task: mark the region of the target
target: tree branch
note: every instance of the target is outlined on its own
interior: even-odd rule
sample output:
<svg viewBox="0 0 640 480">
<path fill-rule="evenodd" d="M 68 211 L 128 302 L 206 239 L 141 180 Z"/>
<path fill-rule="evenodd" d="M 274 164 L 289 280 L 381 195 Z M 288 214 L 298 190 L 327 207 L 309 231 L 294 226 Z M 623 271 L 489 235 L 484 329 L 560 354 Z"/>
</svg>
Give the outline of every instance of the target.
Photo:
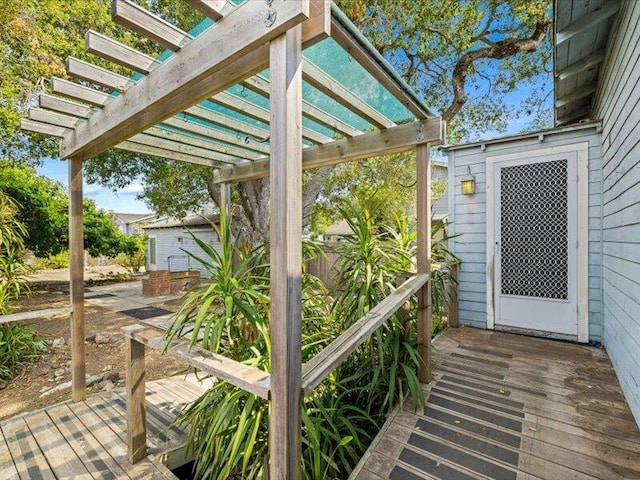
<svg viewBox="0 0 640 480">
<path fill-rule="evenodd" d="M 444 120 L 448 121 L 456 115 L 467 101 L 465 89 L 466 79 L 469 68 L 476 61 L 481 58 L 500 59 L 512 56 L 521 52 L 534 52 L 546 36 L 547 30 L 551 22 L 549 19 L 537 21 L 534 31 L 530 37 L 522 39 L 518 38 L 509 38 L 496 42 L 493 46 L 479 49 L 465 53 L 457 62 L 453 70 L 452 82 L 454 97 L 450 105 L 444 112 L 442 116 Z"/>
</svg>

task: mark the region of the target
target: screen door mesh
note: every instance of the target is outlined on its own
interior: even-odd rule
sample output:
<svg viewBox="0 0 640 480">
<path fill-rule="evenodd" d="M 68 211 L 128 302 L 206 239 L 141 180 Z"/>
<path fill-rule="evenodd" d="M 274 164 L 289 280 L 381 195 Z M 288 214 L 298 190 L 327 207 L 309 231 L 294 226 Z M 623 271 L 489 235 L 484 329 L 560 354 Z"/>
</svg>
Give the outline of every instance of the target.
<svg viewBox="0 0 640 480">
<path fill-rule="evenodd" d="M 501 294 L 556 299 L 567 299 L 568 291 L 568 271 L 567 166 L 566 159 L 525 165 L 500 168 L 501 194 L 500 231 L 501 239 L 500 248 L 501 262 Z"/>
</svg>

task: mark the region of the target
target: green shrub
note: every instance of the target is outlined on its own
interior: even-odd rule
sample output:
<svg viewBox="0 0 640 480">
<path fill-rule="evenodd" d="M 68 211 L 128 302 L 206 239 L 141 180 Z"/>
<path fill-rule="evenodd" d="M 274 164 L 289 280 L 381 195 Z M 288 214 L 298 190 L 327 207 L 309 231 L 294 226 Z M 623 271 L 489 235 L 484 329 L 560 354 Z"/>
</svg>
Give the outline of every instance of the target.
<svg viewBox="0 0 640 480">
<path fill-rule="evenodd" d="M 304 477 L 308 479 L 340 479 L 347 478 L 390 412 L 409 395 L 416 406 L 424 405 L 424 394 L 416 374 L 419 363 L 416 334 L 416 301 L 411 301 L 405 310 L 393 316 L 303 400 L 302 412 Z M 230 225 L 223 214 L 217 231 L 221 246 L 220 252 L 194 237 L 206 256 L 193 258 L 210 274 L 210 279 L 195 287 L 187 296 L 167 333 L 167 341 L 180 337 L 190 338 L 190 343 L 267 371 L 270 367 L 269 258 L 264 246 L 248 251 L 231 233 Z M 396 228 L 376 228 L 367 212 L 348 208 L 342 211 L 354 233 L 340 244 L 339 291 L 330 293 L 317 278 L 303 272 L 302 289 L 302 361 L 307 362 L 396 288 L 398 276 L 414 269 L 415 237 L 406 219 L 399 220 Z M 196 457 L 195 477 L 205 479 L 256 479 L 264 476 L 268 451 L 269 403 L 223 381 L 219 381 L 185 410 L 177 421 L 190 429 L 189 445 Z M 317 255 L 317 247 L 306 243 L 303 247 L 304 256 Z"/>
<path fill-rule="evenodd" d="M 57 254 L 51 255 L 45 258 L 35 258 L 31 265 L 34 270 L 40 270 L 59 269 L 68 268 L 70 264 L 69 254 L 68 249 Z"/>
<path fill-rule="evenodd" d="M 30 327 L 14 323 L 9 323 L 0 325 L 0 381 L 11 379 L 16 373 L 16 367 L 21 364 L 35 360 L 47 347 L 43 339 Z"/>
<path fill-rule="evenodd" d="M 145 264 L 146 256 L 146 248 L 147 236 L 137 235 L 128 237 L 124 242 L 124 252 L 117 255 L 114 260 L 114 263 L 124 268 L 131 273 L 138 273 Z"/>
</svg>

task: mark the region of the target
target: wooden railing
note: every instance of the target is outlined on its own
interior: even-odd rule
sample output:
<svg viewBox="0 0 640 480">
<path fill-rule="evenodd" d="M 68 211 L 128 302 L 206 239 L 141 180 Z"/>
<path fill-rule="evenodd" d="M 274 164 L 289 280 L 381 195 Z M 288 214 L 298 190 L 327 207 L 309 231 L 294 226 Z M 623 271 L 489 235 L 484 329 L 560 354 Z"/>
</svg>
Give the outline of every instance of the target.
<svg viewBox="0 0 640 480">
<path fill-rule="evenodd" d="M 393 292 L 356 322 L 302 367 L 302 389 L 304 395 L 308 394 L 316 387 L 390 317 L 414 294 L 429 280 L 429 275 L 423 274 L 411 277 Z"/>
<path fill-rule="evenodd" d="M 133 464 L 146 457 L 146 417 L 145 394 L 145 347 L 166 351 L 166 353 L 185 362 L 203 372 L 214 376 L 264 399 L 269 399 L 270 383 L 270 375 L 266 372 L 223 356 L 212 353 L 196 346 L 190 348 L 186 340 L 171 343 L 166 349 L 162 331 L 142 325 L 134 325 L 121 328 L 126 340 L 126 391 L 128 459 Z"/>
<path fill-rule="evenodd" d="M 69 314 L 73 311 L 70 306 L 61 308 L 45 309 L 37 311 L 30 311 L 4 315 L 0 315 L 0 324 L 33 320 L 36 320 L 58 315 Z"/>
<path fill-rule="evenodd" d="M 145 348 L 149 347 L 158 350 L 165 350 L 167 354 L 184 361 L 190 365 L 205 373 L 226 381 L 237 387 L 254 394 L 264 399 L 270 399 L 271 383 L 270 374 L 257 368 L 246 365 L 221 355 L 215 354 L 196 346 L 190 347 L 187 340 L 173 342 L 166 349 L 162 329 L 139 325 L 134 325 L 121 328 L 126 340 L 126 375 L 127 431 L 128 459 L 133 464 L 146 457 L 145 363 Z M 387 320 L 414 294 L 429 281 L 429 274 L 418 274 L 408 279 L 393 292 L 345 331 L 312 359 L 302 366 L 302 395 L 310 393 L 317 386 Z"/>
</svg>

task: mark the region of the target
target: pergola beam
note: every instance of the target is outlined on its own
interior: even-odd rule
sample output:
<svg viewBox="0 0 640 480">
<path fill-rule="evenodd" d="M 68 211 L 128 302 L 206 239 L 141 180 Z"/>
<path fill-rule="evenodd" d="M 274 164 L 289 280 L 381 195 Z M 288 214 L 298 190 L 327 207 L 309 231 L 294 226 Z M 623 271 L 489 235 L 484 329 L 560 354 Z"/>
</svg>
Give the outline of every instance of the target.
<svg viewBox="0 0 640 480">
<path fill-rule="evenodd" d="M 61 157 L 66 158 L 76 157 L 90 158 L 117 144 L 131 136 L 213 95 L 246 77 L 266 62 L 266 43 L 308 17 L 309 5 L 307 0 L 292 2 L 277 0 L 270 6 L 278 12 L 273 24 L 265 23 L 268 8 L 265 2 L 246 2 L 185 46 L 182 50 L 163 63 L 142 81 L 112 100 L 100 111 L 93 115 L 70 135 L 64 138 L 61 147 Z"/>
<path fill-rule="evenodd" d="M 443 143 L 445 124 L 439 117 L 369 133 L 356 137 L 338 140 L 325 145 L 320 145 L 307 148 L 303 150 L 303 169 L 310 169 L 326 166 L 409 150 L 419 145 L 427 143 L 434 145 Z M 269 175 L 269 157 L 252 163 L 219 170 L 214 177 L 216 182 L 234 182 L 250 180 L 264 177 Z"/>
<path fill-rule="evenodd" d="M 144 134 L 164 139 L 173 141 L 191 146 L 221 153 L 236 158 L 250 160 L 256 160 L 265 156 L 255 152 L 217 141 L 212 141 L 209 139 L 198 138 L 183 132 L 165 128 L 158 126 L 145 130 Z M 219 132 L 222 134 L 225 132 Z"/>
<path fill-rule="evenodd" d="M 270 121 L 270 111 L 227 92 L 221 92 L 210 100 L 229 109 L 235 111 L 255 120 L 261 121 L 268 125 Z M 302 137 L 313 142 L 322 144 L 331 142 L 332 139 L 309 128 L 302 127 Z"/>
<path fill-rule="evenodd" d="M 75 78 L 93 83 L 99 86 L 122 92 L 134 86 L 136 83 L 129 78 L 71 56 L 66 59 L 66 68 L 69 75 Z"/>
<path fill-rule="evenodd" d="M 61 127 L 38 121 L 24 118 L 20 120 L 20 126 L 21 130 L 28 131 L 35 133 L 61 138 L 68 134 L 71 130 L 67 128 Z"/>
<path fill-rule="evenodd" d="M 376 110 L 347 89 L 337 81 L 313 64 L 307 60 L 303 60 L 303 79 L 308 83 L 355 114 L 365 119 L 365 120 L 379 128 L 387 128 L 395 126 L 395 123 Z"/>
<path fill-rule="evenodd" d="M 325 127 L 333 130 L 337 133 L 350 137 L 362 134 L 363 132 L 357 129 L 308 102 L 303 99 L 302 106 L 303 116 Z M 270 82 L 266 79 L 259 75 L 245 79 L 242 83 L 244 87 L 266 98 L 269 98 L 270 86 Z"/>
<path fill-rule="evenodd" d="M 191 36 L 177 27 L 128 0 L 112 0 L 111 11 L 113 20 L 117 23 L 126 27 L 163 47 L 175 51 L 179 50 L 192 40 Z"/>
<path fill-rule="evenodd" d="M 579 33 L 602 22 L 617 13 L 620 7 L 620 0 L 609 0 L 598 9 L 592 12 L 587 14 L 572 22 L 556 34 L 556 46 L 568 40 Z"/>
<path fill-rule="evenodd" d="M 152 57 L 110 38 L 89 29 L 85 34 L 85 39 L 86 51 L 93 54 L 122 66 L 146 75 L 149 73 L 161 63 Z"/>
<path fill-rule="evenodd" d="M 108 101 L 113 97 L 108 94 L 92 88 L 88 87 L 63 79 L 52 77 L 52 88 L 53 92 L 96 106 L 105 106 Z"/>
<path fill-rule="evenodd" d="M 146 145 L 161 148 L 171 151 L 207 159 L 215 161 L 222 165 L 226 164 L 231 165 L 241 164 L 243 160 L 237 157 L 221 153 L 208 149 L 198 147 L 157 136 L 145 132 L 133 136 L 127 140 Z M 151 131 L 157 134 L 159 133 L 157 127 L 152 127 Z"/>
<path fill-rule="evenodd" d="M 73 102 L 57 97 L 45 94 L 41 94 L 39 97 L 39 104 L 41 108 L 47 109 L 85 119 L 89 117 L 93 109 L 84 105 Z"/>
<path fill-rule="evenodd" d="M 76 117 L 60 113 L 33 107 L 29 112 L 29 119 L 36 121 L 46 123 L 71 130 L 75 128 L 80 119 Z"/>
<path fill-rule="evenodd" d="M 268 139 L 269 135 L 269 131 L 246 122 L 234 118 L 225 114 L 220 113 L 199 105 L 196 105 L 184 111 L 185 114 L 200 119 L 231 130 L 235 130 L 240 133 L 243 133 L 252 137 L 258 141 L 264 141 Z M 192 130 L 195 132 L 207 135 L 199 130 Z M 211 130 L 206 127 L 202 127 L 202 130 Z"/>
<path fill-rule="evenodd" d="M 243 152 L 251 158 L 259 159 L 262 155 L 256 156 L 256 152 L 263 154 L 269 153 L 269 145 L 257 142 L 250 142 L 248 143 L 232 134 L 224 132 L 200 125 L 189 120 L 172 117 L 166 119 L 162 124 L 188 132 L 197 134 L 210 139 L 227 143 L 241 148 Z"/>
<path fill-rule="evenodd" d="M 187 3 L 205 15 L 216 21 L 220 20 L 224 16 L 236 7 L 236 6 L 227 0 L 186 0 Z"/>
<path fill-rule="evenodd" d="M 162 148 L 144 144 L 137 143 L 132 141 L 125 141 L 113 147 L 115 150 L 121 150 L 139 154 L 149 156 L 199 165 L 215 168 L 218 168 L 224 164 L 213 160 L 202 158 L 196 156 L 168 150 Z"/>
</svg>

